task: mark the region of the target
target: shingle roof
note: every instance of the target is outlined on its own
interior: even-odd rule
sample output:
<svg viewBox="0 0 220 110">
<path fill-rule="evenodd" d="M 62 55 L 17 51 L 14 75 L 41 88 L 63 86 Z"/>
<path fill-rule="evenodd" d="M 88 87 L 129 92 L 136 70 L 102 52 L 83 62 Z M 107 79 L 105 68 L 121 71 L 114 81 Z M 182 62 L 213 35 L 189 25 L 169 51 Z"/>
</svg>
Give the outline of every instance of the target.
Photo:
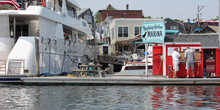
<svg viewBox="0 0 220 110">
<path fill-rule="evenodd" d="M 166 35 L 165 40 L 165 42 L 184 42 L 188 43 L 193 42 L 199 42 L 201 43 L 201 47 L 204 48 L 218 48 L 219 43 L 219 39 L 218 34 L 190 34 L 192 35 L 188 34 L 184 34 L 180 35 Z"/>
<path fill-rule="evenodd" d="M 209 26 L 210 28 L 214 30 L 214 31 L 218 33 L 219 31 L 219 27 L 217 26 Z"/>
</svg>

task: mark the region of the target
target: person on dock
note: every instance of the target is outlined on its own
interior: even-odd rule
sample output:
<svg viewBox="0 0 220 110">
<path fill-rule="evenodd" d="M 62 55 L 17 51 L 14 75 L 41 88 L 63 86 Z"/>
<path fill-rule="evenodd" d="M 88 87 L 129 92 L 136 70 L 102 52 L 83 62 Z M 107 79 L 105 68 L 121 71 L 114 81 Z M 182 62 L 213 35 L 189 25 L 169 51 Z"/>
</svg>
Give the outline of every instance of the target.
<svg viewBox="0 0 220 110">
<path fill-rule="evenodd" d="M 189 70 L 191 66 L 193 76 L 194 78 L 194 64 L 195 54 L 193 50 L 189 48 L 191 47 L 187 46 L 187 50 L 185 52 L 186 68 L 187 70 L 187 79 L 189 76 Z"/>
<path fill-rule="evenodd" d="M 172 54 L 173 64 L 174 74 L 174 78 L 176 78 L 176 74 L 179 70 L 179 63 L 180 55 L 178 51 L 178 50 L 177 46 L 175 49 L 174 47 L 174 52 Z"/>
</svg>

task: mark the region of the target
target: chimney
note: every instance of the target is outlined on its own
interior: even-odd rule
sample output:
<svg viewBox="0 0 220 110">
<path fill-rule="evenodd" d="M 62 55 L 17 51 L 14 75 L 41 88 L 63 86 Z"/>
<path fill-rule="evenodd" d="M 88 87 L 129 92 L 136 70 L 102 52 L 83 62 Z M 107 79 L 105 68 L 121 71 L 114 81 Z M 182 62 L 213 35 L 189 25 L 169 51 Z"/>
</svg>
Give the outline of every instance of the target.
<svg viewBox="0 0 220 110">
<path fill-rule="evenodd" d="M 111 8 L 111 4 L 109 4 L 108 7 L 109 11 Z"/>
<path fill-rule="evenodd" d="M 129 10 L 129 4 L 126 4 L 126 10 Z"/>
</svg>

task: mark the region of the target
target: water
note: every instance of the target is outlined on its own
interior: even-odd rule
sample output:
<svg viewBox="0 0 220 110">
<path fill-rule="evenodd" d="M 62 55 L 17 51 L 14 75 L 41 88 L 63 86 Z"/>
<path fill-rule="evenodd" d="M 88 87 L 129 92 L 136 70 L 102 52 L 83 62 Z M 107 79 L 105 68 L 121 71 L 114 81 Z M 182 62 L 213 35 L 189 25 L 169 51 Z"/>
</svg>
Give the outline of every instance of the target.
<svg viewBox="0 0 220 110">
<path fill-rule="evenodd" d="M 70 85 L 42 86 L 32 86 L 12 85 L 8 85 L 0 84 L 0 110 L 74 110 L 72 109 L 80 110 L 78 109 L 85 110 L 135 110 L 158 109 L 181 109 L 200 109 L 204 110 L 211 109 L 220 109 L 220 86 L 74 86 Z"/>
</svg>

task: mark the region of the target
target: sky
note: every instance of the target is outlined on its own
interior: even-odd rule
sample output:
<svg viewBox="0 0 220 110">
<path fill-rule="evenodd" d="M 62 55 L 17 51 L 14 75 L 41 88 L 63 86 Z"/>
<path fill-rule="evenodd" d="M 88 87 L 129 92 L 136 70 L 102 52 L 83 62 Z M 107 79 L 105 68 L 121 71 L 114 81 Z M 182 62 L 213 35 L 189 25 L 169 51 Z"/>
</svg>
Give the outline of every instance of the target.
<svg viewBox="0 0 220 110">
<path fill-rule="evenodd" d="M 154 18 L 161 17 L 165 18 L 170 17 L 168 18 L 174 19 L 187 20 L 188 18 L 192 20 L 193 19 L 197 18 L 198 8 L 198 6 L 205 6 L 202 10 L 200 15 L 202 19 L 207 20 L 209 20 L 218 16 L 218 1 L 220 0 L 75 0 L 78 4 L 80 8 L 89 8 L 95 13 L 99 10 L 105 9 L 108 5 L 109 4 L 110 4 L 114 7 L 119 10 L 125 10 L 126 8 L 126 4 L 129 4 L 129 9 L 132 10 L 143 10 L 144 17 L 145 16 L 150 16 Z"/>
</svg>

